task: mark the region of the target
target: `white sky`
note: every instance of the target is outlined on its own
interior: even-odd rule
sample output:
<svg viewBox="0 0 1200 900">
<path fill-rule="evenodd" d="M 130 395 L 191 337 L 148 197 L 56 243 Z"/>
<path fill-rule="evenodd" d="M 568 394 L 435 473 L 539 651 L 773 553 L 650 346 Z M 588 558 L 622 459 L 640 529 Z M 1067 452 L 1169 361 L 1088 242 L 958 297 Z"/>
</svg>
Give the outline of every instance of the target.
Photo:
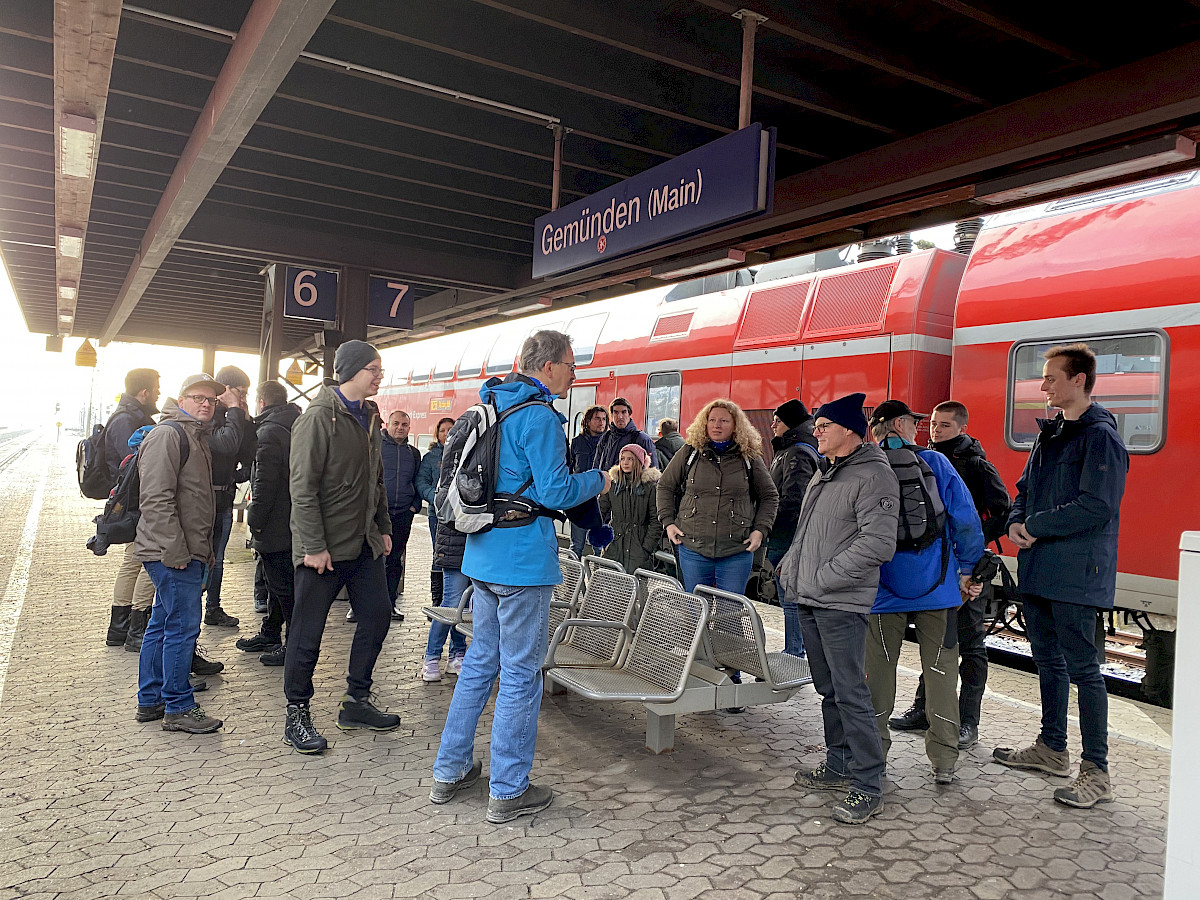
<svg viewBox="0 0 1200 900">
<path fill-rule="evenodd" d="M 44 335 L 30 334 L 16 300 L 8 275 L 0 260 L 0 331 L 5 337 L 0 359 L 0 427 L 52 426 L 60 420 L 66 428 L 82 427 L 90 393 L 98 415 L 114 406 L 123 388 L 124 375 L 130 368 L 151 367 L 160 372 L 163 397 L 175 396 L 184 377 L 200 370 L 202 350 L 155 345 L 116 343 L 97 348 L 98 364 L 95 369 L 74 366 L 74 357 L 83 340 L 75 337 L 65 339 L 62 353 L 46 352 Z M 253 384 L 258 380 L 258 357 L 250 354 L 217 352 L 216 368 L 235 364 L 247 372 Z M 913 233 L 914 239 L 924 238 L 945 249 L 953 249 L 953 224 Z"/>
</svg>

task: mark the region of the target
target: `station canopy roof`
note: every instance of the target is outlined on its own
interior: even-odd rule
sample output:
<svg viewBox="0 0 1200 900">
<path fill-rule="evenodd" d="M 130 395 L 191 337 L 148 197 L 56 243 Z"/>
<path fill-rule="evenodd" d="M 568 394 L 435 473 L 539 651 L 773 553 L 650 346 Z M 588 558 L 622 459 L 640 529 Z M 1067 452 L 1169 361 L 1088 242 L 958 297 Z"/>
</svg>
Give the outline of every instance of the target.
<svg viewBox="0 0 1200 900">
<path fill-rule="evenodd" d="M 974 197 L 983 182 L 1166 134 L 1199 135 L 1200 0 L 1144 0 L 1114 18 L 1088 2 L 924 0 L 885 4 L 867 0 L 748 0 L 746 7 L 765 17 L 755 37 L 752 120 L 777 129 L 776 186 L 770 214 L 545 281 L 532 280 L 533 221 L 550 208 L 555 124 L 563 127 L 561 198 L 563 206 L 737 129 L 743 25 L 725 0 L 451 0 L 405 4 L 390 0 L 6 0 L 0 8 L 0 247 L 31 331 L 257 350 L 263 305 L 263 268 L 275 262 L 362 269 L 403 277 L 414 286 L 417 325 L 463 325 L 548 298 L 565 305 L 645 287 L 655 263 L 729 249 L 778 257 L 987 212 Z M 56 168 L 56 125 L 65 116 L 96 120 L 99 160 L 88 176 L 69 178 Z M 313 322 L 287 321 L 285 348 L 312 338 Z M 81 263 L 55 249 L 79 231 L 86 235 Z"/>
</svg>

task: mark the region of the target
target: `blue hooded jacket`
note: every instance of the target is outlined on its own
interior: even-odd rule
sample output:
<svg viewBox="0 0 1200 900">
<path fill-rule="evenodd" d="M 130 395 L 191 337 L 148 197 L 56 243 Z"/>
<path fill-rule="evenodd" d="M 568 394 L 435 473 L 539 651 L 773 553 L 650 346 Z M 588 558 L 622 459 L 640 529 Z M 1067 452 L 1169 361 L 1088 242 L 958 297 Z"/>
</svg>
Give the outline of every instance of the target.
<svg viewBox="0 0 1200 900">
<path fill-rule="evenodd" d="M 1023 522 L 1029 534 L 1038 539 L 1031 548 L 1018 551 L 1018 584 L 1021 592 L 1052 600 L 1106 609 L 1114 607 L 1120 508 L 1130 460 L 1111 413 L 1094 402 L 1077 421 L 1068 421 L 1060 414 L 1052 420 L 1039 420 L 1040 433 L 1017 485 L 1017 493 L 1007 525 Z"/>
<path fill-rule="evenodd" d="M 514 413 L 501 424 L 497 491 L 514 494 L 531 476 L 534 482 L 522 495 L 551 509 L 566 510 L 600 494 L 604 486 L 604 476 L 598 469 L 572 475 L 568 468 L 566 436 L 561 425 L 567 420 L 550 405 L 551 397 L 524 376 L 509 376 L 510 380 L 480 389 L 480 398 L 486 402 L 488 393 L 493 394 L 499 412 L 541 395 L 547 404 L 527 407 Z M 558 561 L 558 546 L 553 519 L 539 516 L 532 524 L 517 527 L 495 528 L 485 533 L 468 535 L 461 570 L 464 575 L 480 581 L 517 586 L 554 585 L 563 581 Z"/>
<path fill-rule="evenodd" d="M 949 542 L 945 570 L 940 572 L 944 549 L 942 539 L 919 551 L 897 551 L 892 559 L 881 567 L 879 589 L 871 611 L 875 614 L 958 608 L 962 602 L 958 575 L 971 574 L 985 547 L 980 519 L 969 491 L 949 460 L 938 451 L 917 449 L 917 453 L 933 470 L 941 500 L 946 511 L 946 538 Z"/>
</svg>

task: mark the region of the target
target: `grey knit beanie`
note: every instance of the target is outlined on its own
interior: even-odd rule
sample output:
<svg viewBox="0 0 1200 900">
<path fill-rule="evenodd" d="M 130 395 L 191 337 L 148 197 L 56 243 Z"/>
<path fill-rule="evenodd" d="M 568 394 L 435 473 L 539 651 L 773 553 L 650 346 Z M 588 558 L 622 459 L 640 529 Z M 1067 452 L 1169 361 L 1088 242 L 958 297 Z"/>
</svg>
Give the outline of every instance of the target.
<svg viewBox="0 0 1200 900">
<path fill-rule="evenodd" d="M 335 355 L 334 370 L 337 381 L 344 384 L 351 379 L 359 372 L 374 361 L 381 358 L 378 352 L 370 343 L 359 340 L 351 340 L 339 345 Z"/>
</svg>

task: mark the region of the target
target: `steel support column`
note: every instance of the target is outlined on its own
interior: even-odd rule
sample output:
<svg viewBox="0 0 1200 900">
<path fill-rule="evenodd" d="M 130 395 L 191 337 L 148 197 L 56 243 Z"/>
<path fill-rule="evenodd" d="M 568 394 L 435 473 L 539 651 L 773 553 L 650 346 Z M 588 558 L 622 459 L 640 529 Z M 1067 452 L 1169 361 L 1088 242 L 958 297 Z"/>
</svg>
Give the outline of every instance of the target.
<svg viewBox="0 0 1200 900">
<path fill-rule="evenodd" d="M 202 362 L 201 371 L 211 376 L 215 376 L 216 372 L 215 367 L 216 344 L 205 344 L 202 349 Z"/>
<path fill-rule="evenodd" d="M 343 341 L 367 339 L 368 296 L 370 271 L 366 269 L 356 268 L 343 269 L 339 282 L 338 313 L 338 327 Z"/>
<path fill-rule="evenodd" d="M 768 20 L 766 17 L 747 9 L 740 9 L 731 15 L 741 21 L 743 30 L 742 39 L 738 130 L 748 126 L 751 121 L 751 111 L 754 75 L 754 56 L 756 31 L 759 24 Z"/>
<path fill-rule="evenodd" d="M 564 127 L 558 123 L 550 126 L 553 133 L 554 145 L 551 202 L 551 210 L 556 210 L 560 207 L 561 185 L 562 151 L 565 132 Z"/>
<path fill-rule="evenodd" d="M 264 280 L 264 300 L 260 346 L 260 359 L 259 382 L 279 380 L 279 363 L 281 358 L 284 297 L 284 283 L 281 267 L 275 264 L 266 270 Z"/>
</svg>

